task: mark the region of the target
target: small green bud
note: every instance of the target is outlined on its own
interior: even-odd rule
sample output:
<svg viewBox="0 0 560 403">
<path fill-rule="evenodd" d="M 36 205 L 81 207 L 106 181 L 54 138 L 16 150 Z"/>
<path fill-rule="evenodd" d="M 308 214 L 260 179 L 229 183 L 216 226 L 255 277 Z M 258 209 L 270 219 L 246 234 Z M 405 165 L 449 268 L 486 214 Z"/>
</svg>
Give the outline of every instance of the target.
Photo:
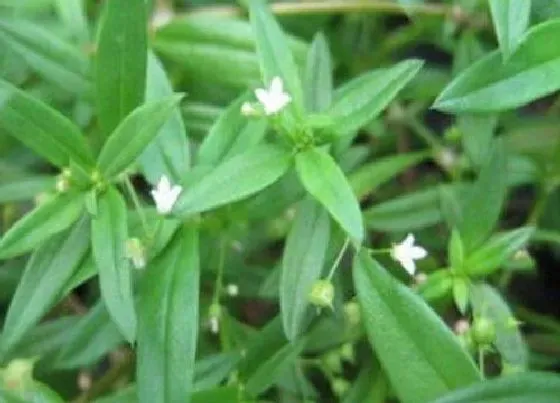
<svg viewBox="0 0 560 403">
<path fill-rule="evenodd" d="M 475 319 L 472 328 L 472 335 L 473 341 L 477 344 L 481 346 L 487 346 L 495 342 L 496 338 L 496 328 L 494 323 L 489 319 L 485 317 L 480 317 Z"/>
<path fill-rule="evenodd" d="M 138 238 L 129 238 L 126 242 L 126 257 L 132 261 L 133 265 L 136 269 L 143 269 L 146 265 L 146 254 L 144 246 Z"/>
<path fill-rule="evenodd" d="M 91 181 L 95 184 L 97 185 L 98 184 L 102 181 L 102 176 L 100 172 L 96 170 L 91 173 Z"/>
<path fill-rule="evenodd" d="M 321 360 L 323 364 L 329 372 L 333 373 L 337 373 L 337 374 L 342 372 L 342 364 L 340 352 L 336 350 L 332 350 L 322 356 Z"/>
<path fill-rule="evenodd" d="M 343 395 L 348 391 L 350 387 L 350 383 L 346 380 L 342 378 L 335 378 L 332 382 L 332 389 L 335 395 L 339 397 Z"/>
<path fill-rule="evenodd" d="M 359 305 L 357 302 L 353 301 L 349 302 L 344 305 L 344 309 L 345 315 L 348 321 L 351 326 L 358 326 L 361 322 L 361 313 Z"/>
<path fill-rule="evenodd" d="M 340 349 L 340 355 L 342 359 L 348 362 L 353 363 L 354 363 L 355 359 L 355 354 L 354 347 L 352 343 L 344 343 Z"/>
<path fill-rule="evenodd" d="M 16 359 L 10 362 L 9 362 L 2 374 L 3 379 L 3 383 L 7 389 L 15 390 L 19 390 L 24 389 L 26 384 L 32 380 L 32 375 L 34 363 L 34 360 Z"/>
<path fill-rule="evenodd" d="M 208 325 L 209 323 L 210 332 L 214 334 L 218 334 L 220 325 L 221 310 L 221 306 L 220 305 L 216 303 L 212 303 L 209 307 L 208 316 L 209 316 Z"/>
<path fill-rule="evenodd" d="M 334 297 L 334 287 L 330 281 L 325 279 L 316 281 L 313 285 L 310 293 L 308 297 L 310 302 L 318 307 L 328 307 L 332 308 L 332 305 Z"/>
</svg>

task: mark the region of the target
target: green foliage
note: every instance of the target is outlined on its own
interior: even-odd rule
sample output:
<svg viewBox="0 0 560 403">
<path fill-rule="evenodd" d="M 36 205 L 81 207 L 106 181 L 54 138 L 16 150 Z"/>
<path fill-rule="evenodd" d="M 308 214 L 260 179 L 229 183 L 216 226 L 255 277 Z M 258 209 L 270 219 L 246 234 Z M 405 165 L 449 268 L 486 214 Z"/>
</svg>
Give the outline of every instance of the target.
<svg viewBox="0 0 560 403">
<path fill-rule="evenodd" d="M 343 2 L 196 0 L 185 7 L 174 1 L 113 0 L 0 0 L 0 381 L 0 401 L 15 402 L 330 402 L 557 402 L 560 382 L 551 372 L 560 362 L 560 327 L 547 302 L 528 305 L 528 288 L 548 302 L 556 284 L 543 281 L 558 264 L 560 172 L 560 50 L 560 8 L 557 0 L 491 0 Z"/>
</svg>

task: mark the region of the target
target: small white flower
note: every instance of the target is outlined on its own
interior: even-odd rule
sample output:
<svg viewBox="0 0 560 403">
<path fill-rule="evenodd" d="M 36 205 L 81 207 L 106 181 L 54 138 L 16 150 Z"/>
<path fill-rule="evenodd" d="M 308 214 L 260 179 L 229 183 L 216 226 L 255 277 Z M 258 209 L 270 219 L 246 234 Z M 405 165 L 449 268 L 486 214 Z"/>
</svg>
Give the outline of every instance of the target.
<svg viewBox="0 0 560 403">
<path fill-rule="evenodd" d="M 214 334 L 218 334 L 219 332 L 219 319 L 216 317 L 212 317 L 210 318 L 209 319 L 209 328 L 211 333 Z"/>
<path fill-rule="evenodd" d="M 231 297 L 235 297 L 238 296 L 239 292 L 239 287 L 235 284 L 228 284 L 226 287 L 226 294 Z"/>
<path fill-rule="evenodd" d="M 253 116 L 257 114 L 257 110 L 254 107 L 252 103 L 248 102 L 244 102 L 241 107 L 241 114 L 245 116 Z"/>
<path fill-rule="evenodd" d="M 169 213 L 172 209 L 180 194 L 182 190 L 182 187 L 178 185 L 174 185 L 172 186 L 168 178 L 163 174 L 155 189 L 151 190 L 151 194 L 155 202 L 157 211 L 161 214 L 165 214 Z"/>
<path fill-rule="evenodd" d="M 283 89 L 283 80 L 279 77 L 274 77 L 272 80 L 268 89 L 264 89 L 260 88 L 255 90 L 255 95 L 260 103 L 263 107 L 266 115 L 272 115 L 277 113 L 281 110 L 288 104 L 291 102 L 291 98 L 289 94 L 285 93 Z"/>
<path fill-rule="evenodd" d="M 393 245 L 391 252 L 391 257 L 395 260 L 399 262 L 410 275 L 414 275 L 416 269 L 414 260 L 424 259 L 427 255 L 427 251 L 423 248 L 419 246 L 414 245 L 414 235 L 409 233 L 405 239 L 401 243 Z"/>
</svg>

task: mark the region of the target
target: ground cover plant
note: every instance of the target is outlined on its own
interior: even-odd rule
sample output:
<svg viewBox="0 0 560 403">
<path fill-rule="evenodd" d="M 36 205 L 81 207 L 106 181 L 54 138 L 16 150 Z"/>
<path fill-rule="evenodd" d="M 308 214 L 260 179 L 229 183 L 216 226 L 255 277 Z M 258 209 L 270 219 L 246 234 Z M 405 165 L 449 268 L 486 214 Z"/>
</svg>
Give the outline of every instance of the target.
<svg viewBox="0 0 560 403">
<path fill-rule="evenodd" d="M 0 0 L 0 401 L 13 402 L 376 402 L 558 402 L 560 393 L 560 217 L 560 4 L 557 0 L 355 1 L 267 1 Z"/>
</svg>

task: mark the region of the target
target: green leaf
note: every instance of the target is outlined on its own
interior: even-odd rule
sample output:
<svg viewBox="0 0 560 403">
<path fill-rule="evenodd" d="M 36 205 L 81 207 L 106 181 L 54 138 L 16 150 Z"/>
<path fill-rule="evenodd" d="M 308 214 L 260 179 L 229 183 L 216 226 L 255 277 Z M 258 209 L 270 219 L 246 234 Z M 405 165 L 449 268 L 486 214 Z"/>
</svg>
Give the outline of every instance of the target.
<svg viewBox="0 0 560 403">
<path fill-rule="evenodd" d="M 78 268 L 89 247 L 89 221 L 83 217 L 72 229 L 53 238 L 40 247 L 32 256 L 25 270 L 8 310 L 2 335 L 2 350 L 4 354 L 21 340 L 25 335 L 57 301 L 68 280 Z"/>
<path fill-rule="evenodd" d="M 98 38 L 95 69 L 96 91 L 96 99 L 100 126 L 105 136 L 113 132 L 120 122 L 144 101 L 146 77 L 147 51 L 147 21 L 145 0 L 113 0 L 106 3 L 106 8 L 102 20 Z"/>
<path fill-rule="evenodd" d="M 138 366 L 137 373 L 139 402 L 188 402 L 192 391 L 192 387 L 198 328 L 199 274 L 198 231 L 191 227 L 183 227 L 176 235 L 166 250 L 157 261 L 150 265 L 143 281 L 140 293 L 138 334 Z"/>
<path fill-rule="evenodd" d="M 464 266 L 466 272 L 472 276 L 485 276 L 494 272 L 519 250 L 525 245 L 534 233 L 534 228 L 530 227 L 522 227 L 514 230 L 494 235 L 482 245 L 467 256 Z"/>
<path fill-rule="evenodd" d="M 126 254 L 125 246 L 128 237 L 126 204 L 120 194 L 115 188 L 109 187 L 98 199 L 98 214 L 92 218 L 92 229 L 91 236 L 93 257 L 98 269 L 101 294 L 109 313 L 123 335 L 129 343 L 134 343 L 136 332 L 136 320 L 131 279 L 131 269 Z"/>
<path fill-rule="evenodd" d="M 89 78 L 87 73 L 89 68 L 86 54 L 52 33 L 52 30 L 43 28 L 36 23 L 15 18 L 8 19 L 0 18 L 0 44 L 11 50 L 23 60 L 29 68 L 35 71 L 46 80 L 52 82 L 65 91 L 82 94 L 88 91 L 90 87 Z"/>
<path fill-rule="evenodd" d="M 403 154 L 377 159 L 370 163 L 362 165 L 355 171 L 350 174 L 348 179 L 356 197 L 360 199 L 373 192 L 378 187 L 396 176 L 403 171 L 427 158 L 427 153 L 410 153 L 408 154 Z"/>
<path fill-rule="evenodd" d="M 418 288 L 418 293 L 427 301 L 431 303 L 447 296 L 453 288 L 453 276 L 451 271 L 447 269 L 443 269 L 434 272 L 429 275 L 426 281 L 420 284 Z"/>
<path fill-rule="evenodd" d="M 336 163 L 328 153 L 318 148 L 312 148 L 296 154 L 296 167 L 300 180 L 308 192 L 324 206 L 344 230 L 353 238 L 355 242 L 361 243 L 363 239 L 364 233 L 361 214 L 359 205 L 346 178 Z"/>
<path fill-rule="evenodd" d="M 179 198 L 174 208 L 175 212 L 181 217 L 209 210 L 225 204 L 240 200 L 272 184 L 288 170 L 292 155 L 278 146 L 263 144 L 251 148 L 243 153 L 231 158 L 218 166 L 200 180 L 184 191 Z"/>
<path fill-rule="evenodd" d="M 299 72 L 286 38 L 281 28 L 267 6 L 265 1 L 261 0 L 250 0 L 249 5 L 249 12 L 260 63 L 262 79 L 267 87 L 274 77 L 278 76 L 282 78 L 285 85 L 285 88 L 292 98 L 294 104 L 300 113 L 303 108 L 303 92 Z"/>
<path fill-rule="evenodd" d="M 220 384 L 223 380 L 227 378 L 237 365 L 241 357 L 241 354 L 234 352 L 229 353 L 224 353 L 208 356 L 196 362 L 195 366 L 194 381 L 194 385 L 193 387 L 195 391 L 200 391 L 211 388 Z"/>
<path fill-rule="evenodd" d="M 371 121 L 395 98 L 398 93 L 421 69 L 423 62 L 418 60 L 407 60 L 389 68 L 373 70 L 345 84 L 335 91 L 333 102 L 329 110 L 329 114 L 335 122 L 333 130 L 338 133 L 343 134 L 351 133 L 362 127 Z"/>
<path fill-rule="evenodd" d="M 309 112 L 321 112 L 327 109 L 331 105 L 333 93 L 332 70 L 332 62 L 327 40 L 321 32 L 315 35 L 307 56 L 307 61 L 305 69 L 304 82 L 305 105 Z"/>
<path fill-rule="evenodd" d="M 190 160 L 188 140 L 186 134 L 186 129 L 179 108 L 175 108 L 152 141 L 148 144 L 138 159 L 143 172 L 150 183 L 154 184 L 160 179 L 161 175 L 165 175 L 175 183 L 179 182 L 180 178 L 187 172 Z M 173 88 L 167 77 L 163 66 L 154 54 L 150 51 L 148 59 L 146 93 L 145 97 L 147 103 L 161 100 L 173 94 Z"/>
<path fill-rule="evenodd" d="M 366 251 L 362 251 L 355 257 L 353 271 L 356 290 L 369 340 L 389 378 L 396 394 L 403 403 L 411 402 L 416 403 L 429 402 L 459 387 L 468 385 L 479 380 L 480 376 L 471 359 L 462 348 L 453 334 L 433 311 L 414 293 L 391 276 L 387 271 L 368 255 Z"/>
<path fill-rule="evenodd" d="M 454 227 L 448 244 L 448 261 L 451 266 L 452 267 L 458 270 L 462 270 L 464 266 L 465 255 L 464 250 L 464 246 L 462 240 L 458 231 Z"/>
<path fill-rule="evenodd" d="M 225 161 L 235 155 L 258 144 L 263 139 L 266 132 L 267 123 L 265 119 L 249 119 L 241 114 L 241 105 L 250 98 L 247 94 L 244 94 L 229 105 L 212 126 L 208 134 L 204 139 L 198 151 L 198 156 L 197 160 L 198 164 L 214 166 Z"/>
<path fill-rule="evenodd" d="M 484 164 L 489 156 L 492 145 L 493 135 L 497 125 L 497 119 L 495 115 L 461 115 L 458 120 L 458 124 L 461 131 L 461 137 L 464 149 L 472 163 L 476 166 L 480 166 Z"/>
<path fill-rule="evenodd" d="M 101 172 L 109 178 L 117 175 L 127 168 L 143 152 L 146 147 L 158 134 L 160 130 L 174 111 L 183 96 L 181 95 L 173 95 L 157 101 L 143 105 L 136 109 L 123 120 L 107 140 L 102 149 L 98 158 L 98 166 Z"/>
<path fill-rule="evenodd" d="M 101 299 L 95 306 L 82 316 L 77 324 L 66 330 L 66 336 L 64 344 L 50 364 L 55 368 L 60 369 L 76 369 L 85 367 L 94 364 L 99 359 L 123 342 L 123 338 L 120 332 L 116 326 L 112 321 Z"/>
<path fill-rule="evenodd" d="M 54 5 L 57 13 L 67 32 L 80 44 L 85 44 L 89 38 L 88 26 L 85 2 L 81 1 L 71 2 L 64 0 L 55 0 Z"/>
<path fill-rule="evenodd" d="M 286 241 L 282 262 L 282 274 L 280 288 L 280 306 L 284 331 L 289 340 L 295 340 L 304 330 L 310 319 L 309 296 L 314 282 L 320 278 L 330 237 L 330 219 L 328 214 L 321 205 L 312 199 L 307 199 L 298 205 L 297 213 Z"/>
<path fill-rule="evenodd" d="M 72 122 L 58 112 L 13 86 L 0 79 L 0 128 L 55 165 L 61 167 L 67 167 L 71 160 L 86 169 L 93 166 L 94 162 L 90 149 L 80 131 Z"/>
<path fill-rule="evenodd" d="M 522 40 L 526 29 L 528 28 L 531 9 L 531 0 L 490 0 L 489 2 L 493 24 L 498 38 L 503 58 L 506 61 L 514 52 Z"/>
<path fill-rule="evenodd" d="M 479 176 L 475 183 L 471 186 L 466 196 L 463 200 L 462 211 L 462 221 L 458 223 L 458 229 L 464 244 L 466 253 L 468 253 L 478 246 L 487 238 L 494 228 L 499 219 L 502 208 L 506 198 L 507 190 L 507 181 L 506 154 L 501 140 L 496 140 L 493 145 L 486 163 L 481 169 Z"/>
<path fill-rule="evenodd" d="M 84 210 L 83 198 L 83 194 L 60 194 L 37 207 L 14 224 L 4 235 L 0 241 L 0 259 L 4 259 L 20 255 L 33 249 L 53 235 L 64 230 L 74 223 Z"/>
<path fill-rule="evenodd" d="M 517 374 L 493 379 L 478 383 L 467 388 L 457 390 L 433 402 L 434 403 L 522 403 L 530 402 L 547 403 L 553 403 L 557 401 L 560 394 L 560 377 L 555 374 L 532 372 L 534 373 Z"/>
<path fill-rule="evenodd" d="M 510 308 L 496 289 L 485 284 L 471 286 L 471 300 L 475 317 L 484 317 L 491 320 L 495 327 L 496 333 L 496 338 L 494 345 L 498 351 L 502 360 L 502 371 L 506 373 L 509 371 L 524 371 L 528 366 L 528 350 L 521 333 L 519 326 Z"/>
<path fill-rule="evenodd" d="M 465 70 L 443 90 L 435 102 L 434 107 L 439 110 L 456 113 L 461 112 L 485 112 L 506 110 L 518 107 L 554 92 L 560 89 L 560 49 L 555 45 L 556 38 L 560 37 L 560 20 L 554 20 L 540 24 L 529 30 L 515 52 L 505 63 L 499 51 L 493 52 Z"/>
<path fill-rule="evenodd" d="M 40 193 L 53 189 L 55 184 L 55 178 L 48 175 L 33 175 L 6 181 L 2 180 L 0 182 L 0 203 L 20 202 L 27 200 L 31 200 Z"/>
<path fill-rule="evenodd" d="M 33 380 L 25 381 L 22 390 L 17 391 L 6 387 L 8 385 L 3 385 L 0 388 L 0 400 L 9 403 L 64 403 L 64 401 L 58 394 L 43 383 Z"/>
</svg>

